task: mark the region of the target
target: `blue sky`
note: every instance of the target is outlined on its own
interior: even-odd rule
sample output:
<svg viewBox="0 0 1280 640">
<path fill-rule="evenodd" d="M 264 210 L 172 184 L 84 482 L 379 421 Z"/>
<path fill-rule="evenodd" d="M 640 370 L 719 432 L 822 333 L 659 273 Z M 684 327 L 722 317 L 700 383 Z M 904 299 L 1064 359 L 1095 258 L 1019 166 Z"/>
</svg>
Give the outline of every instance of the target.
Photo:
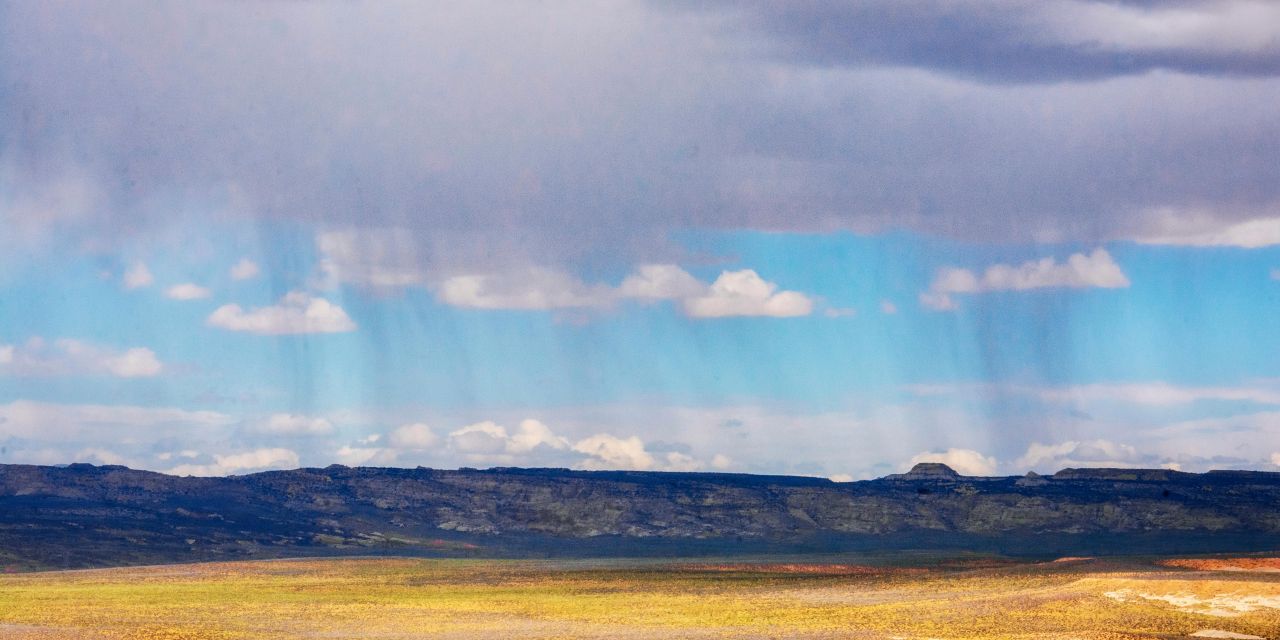
<svg viewBox="0 0 1280 640">
<path fill-rule="evenodd" d="M 324 464 L 692 469 L 871 477 L 933 459 L 982 475 L 1087 466 L 1280 469 L 1280 139 L 1280 15 L 1271 3 L 1016 2 L 987 3 L 817 3 L 781 9 L 771 3 L 616 3 L 587 9 L 513 3 L 425 4 L 0 4 L 0 314 L 0 462 L 99 462 L 202 475 Z"/>
</svg>

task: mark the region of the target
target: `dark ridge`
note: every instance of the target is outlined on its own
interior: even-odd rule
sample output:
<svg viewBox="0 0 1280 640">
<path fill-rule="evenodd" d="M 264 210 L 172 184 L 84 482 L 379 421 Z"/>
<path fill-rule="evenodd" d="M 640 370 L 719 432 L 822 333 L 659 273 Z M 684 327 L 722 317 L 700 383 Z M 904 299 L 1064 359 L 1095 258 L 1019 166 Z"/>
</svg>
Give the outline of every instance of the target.
<svg viewBox="0 0 1280 640">
<path fill-rule="evenodd" d="M 1218 471 L 1198 474 L 1159 469 L 1065 469 L 1051 476 L 967 477 L 942 464 L 922 463 L 908 472 L 879 479 L 837 483 L 822 478 L 742 474 L 502 468 L 445 470 L 330 466 L 215 478 L 179 477 L 116 466 L 77 464 L 60 467 L 0 464 L 0 570 L 160 563 L 205 560 L 356 554 L 504 557 L 775 554 L 900 550 L 965 550 L 1036 556 L 1267 551 L 1280 548 L 1280 472 Z"/>
</svg>

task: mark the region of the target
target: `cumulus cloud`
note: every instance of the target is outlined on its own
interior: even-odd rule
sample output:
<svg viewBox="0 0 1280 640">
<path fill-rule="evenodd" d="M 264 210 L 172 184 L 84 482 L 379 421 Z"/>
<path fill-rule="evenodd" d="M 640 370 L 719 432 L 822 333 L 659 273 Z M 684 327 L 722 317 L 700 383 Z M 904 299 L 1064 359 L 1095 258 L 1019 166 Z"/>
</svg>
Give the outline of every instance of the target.
<svg viewBox="0 0 1280 640">
<path fill-rule="evenodd" d="M 1271 454 L 1270 460 L 1271 464 L 1276 466 L 1280 466 L 1280 452 L 1276 452 Z"/>
<path fill-rule="evenodd" d="M 468 425 L 449 434 L 450 445 L 457 451 L 468 454 L 494 454 L 517 455 L 527 454 L 543 446 L 553 450 L 564 450 L 569 448 L 569 441 L 555 434 L 544 424 L 534 419 L 527 419 L 520 422 L 515 431 L 511 433 L 503 426 L 490 421 Z"/>
<path fill-rule="evenodd" d="M 440 440 L 427 424 L 420 423 L 409 423 L 396 428 L 387 435 L 387 443 L 391 448 L 406 450 L 425 450 L 434 446 Z M 379 439 L 375 438 L 371 442 L 375 442 Z"/>
<path fill-rule="evenodd" d="M 333 424 L 325 418 L 294 414 L 282 413 L 276 413 L 256 426 L 256 431 L 263 434 L 287 436 L 315 436 L 331 434 L 334 430 Z"/>
<path fill-rule="evenodd" d="M 923 452 L 912 457 L 909 461 L 908 466 L 926 462 L 946 464 L 958 473 L 971 476 L 991 476 L 995 474 L 997 467 L 997 460 L 993 457 L 985 456 L 978 452 L 970 449 L 951 448 L 941 452 Z"/>
<path fill-rule="evenodd" d="M 707 285 L 678 266 L 669 264 L 646 264 L 637 268 L 636 272 L 628 276 L 618 288 L 618 296 L 625 298 L 633 298 L 643 300 L 668 300 L 695 297 L 705 293 Z"/>
<path fill-rule="evenodd" d="M 581 466 L 588 469 L 648 470 L 655 466 L 655 459 L 645 448 L 644 443 L 636 436 L 621 438 L 608 434 L 596 434 L 573 444 L 573 450 L 588 456 Z"/>
<path fill-rule="evenodd" d="M 640 266 L 616 287 L 605 284 L 590 284 L 561 271 L 539 268 L 494 275 L 465 275 L 450 277 L 437 286 L 437 295 L 444 303 L 468 308 L 541 310 L 575 308 L 605 308 L 625 300 L 651 301 L 664 300 L 678 301 L 686 315 L 695 318 L 719 318 L 735 316 L 760 316 L 789 317 L 807 315 L 813 310 L 813 300 L 797 291 L 778 291 L 778 286 L 761 278 L 754 270 L 724 271 L 711 285 L 699 280 L 678 266 L 667 264 L 648 264 Z M 849 310 L 834 310 L 842 315 Z"/>
<path fill-rule="evenodd" d="M 184 283 L 170 287 L 165 291 L 165 295 L 171 299 L 178 300 L 191 300 L 202 299 L 210 297 L 212 293 L 209 289 L 192 283 Z"/>
<path fill-rule="evenodd" d="M 224 329 L 267 335 L 353 332 L 357 327 L 342 308 L 322 298 L 314 297 L 306 293 L 297 291 L 286 294 L 277 305 L 257 308 L 247 311 L 237 304 L 227 304 L 216 309 L 207 319 L 207 325 Z"/>
<path fill-rule="evenodd" d="M 809 315 L 813 308 L 813 301 L 807 296 L 797 291 L 778 291 L 777 285 L 761 278 L 753 269 L 723 272 L 703 294 L 682 300 L 685 313 L 695 318 L 717 318 L 733 316 L 758 316 L 789 317 Z"/>
<path fill-rule="evenodd" d="M 920 295 L 921 303 L 930 308 L 944 310 L 956 308 L 952 294 L 970 294 L 1000 291 L 1021 291 L 1046 288 L 1126 288 L 1130 283 L 1127 277 L 1105 249 L 1099 248 L 1088 254 L 1078 253 L 1071 255 L 1063 264 L 1051 257 L 1025 262 L 1019 265 L 995 264 L 988 267 L 980 276 L 967 269 L 952 267 L 944 267 L 938 271 L 928 290 Z"/>
<path fill-rule="evenodd" d="M 260 273 L 260 268 L 255 262 L 246 257 L 243 257 L 229 269 L 229 276 L 234 280 L 241 281 L 256 278 Z"/>
<path fill-rule="evenodd" d="M 147 287 L 154 283 L 154 278 L 147 266 L 144 262 L 136 261 L 125 272 L 122 279 L 124 289 L 131 290 Z"/>
<path fill-rule="evenodd" d="M 1032 470 L 1044 473 L 1051 473 L 1066 468 L 1097 467 L 1130 468 L 1156 467 L 1177 468 L 1179 463 L 1162 459 L 1154 455 L 1141 453 L 1133 446 L 1102 439 L 1085 441 L 1074 440 L 1050 444 L 1032 443 L 1024 454 L 1013 463 L 1015 470 Z"/>
<path fill-rule="evenodd" d="M 169 470 L 169 474 L 183 476 L 223 476 L 246 471 L 250 472 L 271 469 L 288 469 L 297 468 L 300 462 L 298 454 L 292 450 L 281 448 L 263 448 L 230 455 L 214 455 L 212 464 L 189 464 L 179 465 Z"/>
<path fill-rule="evenodd" d="M 119 349 L 73 339 L 59 339 L 50 343 L 39 337 L 33 337 L 21 345 L 0 345 L 0 374 L 28 376 L 85 375 L 107 375 L 125 378 L 152 377 L 160 374 L 164 368 L 163 364 L 151 349 L 143 347 Z"/>
</svg>

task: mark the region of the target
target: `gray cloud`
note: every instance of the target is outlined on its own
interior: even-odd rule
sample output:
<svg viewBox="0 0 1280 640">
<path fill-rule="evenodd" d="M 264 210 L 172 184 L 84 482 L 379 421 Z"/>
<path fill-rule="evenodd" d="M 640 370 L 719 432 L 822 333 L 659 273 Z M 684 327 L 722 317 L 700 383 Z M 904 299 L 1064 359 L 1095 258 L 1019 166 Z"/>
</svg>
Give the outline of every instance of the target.
<svg viewBox="0 0 1280 640">
<path fill-rule="evenodd" d="M 1160 69 L 1207 75 L 1275 76 L 1280 73 L 1280 8 L 1267 2 L 1182 0 L 1178 2 L 1050 0 L 888 0 L 771 2 L 767 0 L 723 2 L 713 0 L 673 3 L 713 11 L 727 17 L 728 28 L 768 35 L 771 41 L 756 45 L 778 59 L 825 66 L 911 66 L 995 82 L 1048 82 L 1096 79 Z"/>
<path fill-rule="evenodd" d="M 1194 28 L 1160 37 L 1160 14 L 1143 24 L 1146 3 L 952 3 L 944 14 L 932 2 L 758 3 L 706 11 L 622 1 L 601 6 L 488 3 L 281 3 L 277 4 L 27 3 L 0 6 L 0 220 L 18 231 L 19 242 L 157 234 L 169 227 L 219 221 L 300 221 L 309 227 L 402 229 L 408 234 L 395 260 L 434 270 L 529 264 L 597 265 L 675 260 L 672 233 L 686 228 L 877 231 L 897 227 L 979 241 L 1098 240 L 1166 235 L 1180 217 L 1194 218 L 1196 234 L 1242 220 L 1280 215 L 1280 122 L 1271 106 L 1280 101 L 1276 46 L 1267 22 L 1247 19 L 1254 5 L 1183 3 L 1159 9 L 1192 11 Z"/>
</svg>

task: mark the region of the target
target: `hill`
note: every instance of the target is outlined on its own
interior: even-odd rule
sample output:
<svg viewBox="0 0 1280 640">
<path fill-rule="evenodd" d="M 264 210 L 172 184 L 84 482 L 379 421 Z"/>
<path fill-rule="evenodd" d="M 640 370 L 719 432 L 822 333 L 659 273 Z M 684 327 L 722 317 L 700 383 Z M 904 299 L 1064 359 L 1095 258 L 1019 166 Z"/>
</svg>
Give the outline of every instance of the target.
<svg viewBox="0 0 1280 640">
<path fill-rule="evenodd" d="M 1051 476 L 966 477 L 942 465 L 923 465 L 905 474 L 842 484 L 819 478 L 715 473 L 679 473 L 505 468 L 460 470 L 325 467 L 211 478 L 179 477 L 122 467 L 77 464 L 64 467 L 0 465 L 0 567 L 27 569 L 340 554 L 376 554 L 511 557 L 813 553 L 907 549 L 988 551 L 1020 555 L 1056 555 L 1262 551 L 1280 547 L 1280 473 L 1223 471 L 1194 474 L 1166 470 L 1067 469 Z"/>
</svg>

